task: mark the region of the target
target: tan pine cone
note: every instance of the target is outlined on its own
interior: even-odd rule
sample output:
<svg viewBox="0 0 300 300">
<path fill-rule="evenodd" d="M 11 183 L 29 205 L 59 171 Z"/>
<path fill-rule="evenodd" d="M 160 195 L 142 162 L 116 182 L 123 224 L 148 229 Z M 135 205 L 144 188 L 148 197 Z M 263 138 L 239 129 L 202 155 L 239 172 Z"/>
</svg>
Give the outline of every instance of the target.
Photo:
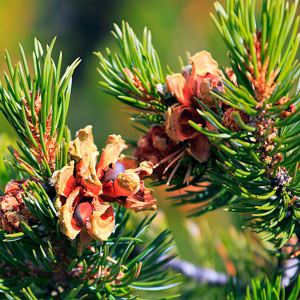
<svg viewBox="0 0 300 300">
<path fill-rule="evenodd" d="M 29 225 L 37 223 L 37 219 L 31 214 L 25 206 L 22 196 L 25 193 L 22 187 L 23 183 L 27 187 L 27 180 L 23 179 L 21 180 L 12 180 L 6 185 L 4 195 L 0 199 L 0 228 L 7 232 L 11 233 L 17 231 L 22 231 L 20 224 L 22 221 Z"/>
</svg>

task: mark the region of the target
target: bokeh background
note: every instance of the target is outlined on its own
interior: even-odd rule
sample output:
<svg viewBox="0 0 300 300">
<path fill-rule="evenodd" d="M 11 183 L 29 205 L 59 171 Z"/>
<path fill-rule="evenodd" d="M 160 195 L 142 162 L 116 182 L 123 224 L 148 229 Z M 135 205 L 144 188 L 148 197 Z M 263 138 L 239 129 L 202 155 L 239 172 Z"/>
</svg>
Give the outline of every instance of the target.
<svg viewBox="0 0 300 300">
<path fill-rule="evenodd" d="M 202 50 L 211 51 L 213 58 L 223 66 L 227 66 L 228 62 L 225 45 L 217 32 L 209 15 L 214 9 L 212 0 L 111 0 L 104 1 L 94 0 L 56 0 L 0 0 L 0 80 L 4 79 L 3 70 L 7 70 L 4 57 L 5 48 L 9 51 L 12 63 L 20 59 L 18 44 L 21 43 L 29 61 L 33 48 L 33 40 L 36 36 L 44 45 L 49 44 L 53 38 L 57 37 L 55 48 L 56 56 L 62 50 L 64 68 L 79 56 L 82 60 L 74 75 L 72 94 L 68 118 L 68 124 L 74 137 L 76 131 L 89 124 L 93 125 L 94 138 L 99 150 L 104 146 L 107 136 L 113 133 L 120 134 L 125 137 L 137 138 L 141 135 L 132 126 L 120 103 L 115 99 L 99 90 L 97 82 L 101 79 L 96 70 L 98 62 L 93 52 L 100 51 L 104 53 L 106 46 L 117 51 L 117 46 L 111 32 L 114 23 L 121 25 L 122 19 L 128 22 L 140 38 L 145 25 L 152 31 L 153 42 L 165 71 L 167 64 L 174 73 L 180 71 L 178 55 L 185 59 L 187 50 L 192 54 Z M 169 196 L 159 187 L 155 192 L 159 201 L 160 211 L 152 234 L 168 226 L 174 234 L 180 258 L 202 266 L 214 267 L 220 271 L 226 271 L 226 262 L 218 249 L 222 236 L 232 234 L 241 242 L 239 252 L 253 251 L 247 247 L 248 241 L 239 236 L 236 217 L 223 211 L 213 212 L 196 219 L 185 217 L 191 207 L 171 207 L 165 198 Z M 17 137 L 1 114 L 0 119 L 0 147 L 1 157 L 5 156 L 5 147 Z M 182 290 L 195 289 L 197 285 L 190 282 L 183 286 Z M 208 295 L 198 299 L 213 299 Z M 220 3 L 225 4 L 225 0 L 221 0 Z"/>
</svg>

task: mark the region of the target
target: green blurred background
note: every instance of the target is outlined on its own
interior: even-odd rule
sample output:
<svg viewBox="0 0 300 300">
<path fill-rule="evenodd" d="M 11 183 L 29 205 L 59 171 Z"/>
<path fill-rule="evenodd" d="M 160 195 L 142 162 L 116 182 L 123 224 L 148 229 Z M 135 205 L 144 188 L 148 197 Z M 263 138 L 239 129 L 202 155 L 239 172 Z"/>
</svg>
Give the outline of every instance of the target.
<svg viewBox="0 0 300 300">
<path fill-rule="evenodd" d="M 178 56 L 186 57 L 186 51 L 193 53 L 204 49 L 212 53 L 214 58 L 221 64 L 227 64 L 225 47 L 209 16 L 209 12 L 213 11 L 213 1 L 148 0 L 126 1 L 119 0 L 97 1 L 84 0 L 80 1 L 20 0 L 0 0 L 0 16 L 1 20 L 0 35 L 0 62 L 1 70 L 6 70 L 4 55 L 5 48 L 9 51 L 12 61 L 16 62 L 19 58 L 18 44 L 21 43 L 24 48 L 28 58 L 33 48 L 33 38 L 37 37 L 44 45 L 50 42 L 57 35 L 55 50 L 63 50 L 64 65 L 66 66 L 79 56 L 82 60 L 74 75 L 71 105 L 69 113 L 68 123 L 73 133 L 87 124 L 92 124 L 95 128 L 94 133 L 97 144 L 103 147 L 107 134 L 118 133 L 125 136 L 136 137 L 137 133 L 129 124 L 127 116 L 122 111 L 122 107 L 112 98 L 97 89 L 98 73 L 96 72 L 97 58 L 93 55 L 94 51 L 105 51 L 106 46 L 117 50 L 115 41 L 110 32 L 113 28 L 113 22 L 120 25 L 122 20 L 128 21 L 135 31 L 137 35 L 141 37 L 145 25 L 152 31 L 153 42 L 158 52 L 163 66 L 169 65 L 173 71 L 179 71 Z M 8 130 L 6 124 L 1 115 L 0 124 L 0 133 Z M 0 76 L 3 81 L 3 71 Z"/>
<path fill-rule="evenodd" d="M 39 0 L 0 0 L 0 70 L 7 70 L 3 53 L 6 48 L 9 52 L 13 63 L 20 59 L 18 44 L 21 43 L 29 61 L 33 48 L 33 40 L 36 36 L 44 45 L 50 42 L 57 35 L 55 54 L 63 50 L 63 63 L 65 67 L 79 56 L 82 60 L 74 75 L 71 102 L 68 117 L 68 124 L 74 137 L 76 131 L 89 124 L 93 125 L 94 140 L 100 149 L 104 146 L 107 136 L 113 133 L 120 134 L 125 137 L 138 138 L 140 133 L 131 127 L 128 117 L 124 112 L 121 104 L 113 98 L 99 90 L 97 83 L 100 79 L 96 69 L 98 63 L 93 51 L 100 51 L 104 53 L 106 46 L 117 51 L 117 46 L 110 32 L 113 28 L 113 23 L 121 24 L 122 20 L 128 21 L 140 38 L 145 25 L 152 31 L 153 43 L 159 55 L 163 67 L 169 65 L 172 71 L 176 72 L 180 71 L 178 56 L 185 58 L 188 50 L 191 54 L 203 50 L 211 52 L 214 59 L 218 61 L 221 66 L 228 66 L 228 61 L 225 46 L 214 26 L 208 13 L 214 12 L 213 0 L 123 0 L 92 1 L 88 0 L 76 1 L 67 0 L 61 1 Z M 166 225 L 173 231 L 179 253 L 181 258 L 203 266 L 215 267 L 221 271 L 225 271 L 225 264 L 220 262 L 215 247 L 221 235 L 226 235 L 237 222 L 236 217 L 223 211 L 214 212 L 196 219 L 185 219 L 187 212 L 191 207 L 170 207 L 169 202 L 164 199 L 168 196 L 161 187 L 156 193 L 161 211 L 156 221 L 155 230 L 160 230 Z M 1 114 L 0 119 L 0 151 L 3 158 L 3 146 L 14 142 L 15 134 Z M 205 240 L 201 241 L 202 232 L 206 232 Z M 3 71 L 0 71 L 0 80 L 4 80 Z M 225 0 L 220 0 L 221 4 L 225 4 Z"/>
</svg>

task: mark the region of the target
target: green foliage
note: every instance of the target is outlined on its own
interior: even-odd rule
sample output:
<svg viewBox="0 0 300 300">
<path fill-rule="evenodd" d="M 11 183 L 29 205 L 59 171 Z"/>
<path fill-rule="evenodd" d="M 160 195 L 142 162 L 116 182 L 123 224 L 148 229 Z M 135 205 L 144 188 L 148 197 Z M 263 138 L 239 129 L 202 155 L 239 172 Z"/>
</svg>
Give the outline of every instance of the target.
<svg viewBox="0 0 300 300">
<path fill-rule="evenodd" d="M 157 53 L 152 45 L 151 36 L 151 32 L 145 28 L 144 30 L 142 42 L 140 42 L 130 27 L 128 23 L 123 22 L 121 29 L 115 24 L 115 32 L 112 32 L 121 50 L 121 54 L 116 53 L 112 54 L 108 48 L 106 49 L 108 60 L 100 52 L 95 53 L 99 60 L 100 67 L 98 71 L 104 81 L 100 81 L 99 84 L 104 91 L 117 97 L 122 102 L 129 105 L 138 110 L 146 111 L 133 115 L 134 120 L 146 125 L 149 124 L 161 123 L 163 120 L 162 114 L 168 109 L 161 101 L 161 94 L 158 90 L 158 85 L 162 86 L 165 80 Z"/>
<path fill-rule="evenodd" d="M 4 191 L 4 188 L 6 184 L 10 179 L 11 178 L 8 173 L 7 170 L 7 165 L 4 163 L 3 158 L 5 158 L 7 155 L 7 150 L 5 146 L 6 145 L 10 143 L 11 143 L 11 141 L 7 136 L 6 134 L 0 134 L 0 157 L 2 158 L 0 161 L 0 189 Z"/>
<path fill-rule="evenodd" d="M 228 48 L 231 67 L 236 77 L 236 82 L 223 72 L 225 77 L 223 81 L 225 92 L 210 92 L 215 97 L 222 102 L 223 107 L 209 108 L 198 100 L 199 115 L 218 130 L 212 131 L 191 121 L 192 127 L 209 138 L 213 152 L 207 163 L 201 164 L 187 156 L 181 157 L 175 168 L 176 175 L 171 178 L 160 178 L 154 185 L 171 184 L 167 191 L 183 190 L 181 194 L 170 198 L 173 204 L 178 205 L 194 204 L 189 216 L 198 216 L 221 207 L 227 206 L 229 211 L 246 213 L 247 223 L 256 233 L 264 233 L 264 240 L 271 240 L 277 250 L 285 245 L 291 237 L 300 235 L 299 229 L 300 215 L 299 185 L 300 179 L 299 165 L 300 85 L 295 88 L 300 72 L 300 63 L 296 59 L 300 38 L 298 32 L 299 20 L 296 16 L 298 1 L 292 4 L 284 0 L 263 0 L 261 17 L 256 17 L 254 0 L 241 1 L 235 0 L 228 0 L 226 10 L 219 3 L 215 4 L 217 16 L 212 16 L 214 22 Z M 121 30 L 117 30 L 117 37 L 123 57 L 122 65 L 117 54 L 115 60 L 108 49 L 108 61 L 98 52 L 101 68 L 100 73 L 104 81 L 100 83 L 104 89 L 134 108 L 145 112 L 134 114 L 131 119 L 149 127 L 153 124 L 163 124 L 165 118 L 161 112 L 166 112 L 166 108 L 178 102 L 158 84 L 164 81 L 157 81 L 154 86 L 159 93 L 160 98 L 155 98 L 165 106 L 161 111 L 153 107 L 146 96 L 155 97 L 148 74 L 140 80 L 143 69 L 149 71 L 140 53 L 140 48 L 136 51 L 133 46 L 136 38 L 129 26 L 124 24 Z M 280 286 L 280 277 L 273 283 L 253 280 L 253 295 L 248 291 L 247 299 L 284 299 L 285 295 Z M 227 117 L 240 129 L 229 128 L 225 123 Z M 296 287 L 290 298 L 297 297 L 300 288 Z M 235 109 L 229 117 L 227 106 Z M 187 177 L 191 177 L 186 189 Z M 278 251 L 274 251 L 278 257 L 282 255 Z M 125 73 L 125 68 L 132 72 Z M 247 116 L 247 123 L 242 116 Z M 181 165 L 188 166 L 188 171 Z M 285 99 L 284 104 L 279 101 Z"/>
<path fill-rule="evenodd" d="M 50 299 L 72 299 L 76 295 L 81 297 L 92 296 L 96 299 L 110 298 L 115 299 L 126 297 L 130 298 L 142 291 L 160 291 L 176 286 L 178 282 L 174 281 L 177 276 L 162 266 L 175 256 L 169 253 L 173 247 L 172 241 L 169 237 L 170 232 L 166 230 L 160 234 L 147 246 L 142 246 L 144 237 L 155 215 L 150 218 L 145 217 L 133 231 L 126 230 L 129 217 L 125 209 L 119 206 L 115 216 L 117 225 L 116 229 L 107 242 L 93 242 L 93 250 L 86 250 L 81 257 L 77 256 L 77 241 L 69 241 L 60 233 L 59 222 L 51 200 L 41 185 L 33 182 L 29 184 L 24 201 L 31 213 L 40 220 L 40 224 L 30 227 L 25 222 L 21 223 L 23 232 L 8 234 L 1 230 L 0 257 L 5 264 L 3 271 L 12 275 L 1 281 L 2 286 L 0 290 L 14 299 L 18 299 L 23 294 L 30 299 L 43 299 L 52 293 Z"/>
<path fill-rule="evenodd" d="M 281 276 L 277 276 L 274 281 L 271 281 L 266 278 L 262 280 L 258 279 L 252 279 L 252 285 L 247 287 L 246 298 L 239 296 L 236 292 L 232 292 L 227 296 L 227 300 L 243 299 L 248 300 L 269 300 L 267 299 L 274 300 L 297 300 L 300 292 L 300 276 L 292 289 L 287 296 L 286 292 L 286 288 L 281 286 Z M 289 289 L 291 286 L 286 287 Z"/>
<path fill-rule="evenodd" d="M 262 5 L 262 11 L 260 21 L 255 12 L 255 0 L 247 1 L 229 0 L 227 3 L 227 11 L 217 1 L 215 4 L 217 14 L 217 18 L 211 15 L 214 22 L 217 28 L 228 48 L 232 66 L 239 82 L 239 87 L 227 86 L 228 94 L 226 98 L 230 103 L 235 104 L 240 108 L 251 115 L 255 115 L 259 112 L 250 110 L 257 105 L 258 99 L 253 98 L 254 94 L 252 84 L 248 78 L 248 73 L 253 72 L 254 76 L 258 81 L 261 80 L 261 68 L 266 68 L 266 72 L 265 81 L 268 82 L 277 71 L 275 82 L 280 83 L 266 103 L 275 103 L 283 96 L 287 94 L 294 82 L 299 75 L 299 61 L 295 61 L 300 39 L 300 35 L 298 34 L 299 16 L 295 19 L 298 2 L 297 0 L 290 6 L 289 1 L 283 0 L 269 1 L 271 0 L 263 0 Z M 260 48 L 261 50 L 260 56 L 257 55 L 255 45 L 261 36 Z M 278 107 L 275 114 L 279 113 Z"/>
<path fill-rule="evenodd" d="M 70 241 L 61 232 L 58 209 L 54 207 L 56 192 L 49 180 L 55 170 L 59 170 L 68 163 L 68 157 L 70 134 L 65 123 L 71 92 L 72 75 L 80 60 L 77 60 L 61 75 L 62 53 L 56 66 L 51 56 L 54 42 L 44 51 L 40 43 L 36 40 L 33 55 L 34 74 L 31 79 L 25 55 L 20 45 L 22 60 L 13 68 L 7 52 L 6 59 L 10 75 L 5 74 L 7 89 L 0 85 L 0 108 L 9 122 L 16 131 L 21 141 L 19 145 L 22 155 L 10 146 L 14 157 L 8 159 L 7 174 L 10 179 L 20 179 L 29 178 L 27 185 L 19 186 L 18 197 L 22 197 L 26 208 L 36 220 L 31 224 L 22 210 L 14 222 L 19 222 L 20 230 L 11 234 L 0 228 L 0 243 L 1 277 L 0 294 L 9 299 L 72 299 L 77 298 L 110 299 L 131 298 L 144 291 L 161 291 L 178 285 L 177 275 L 172 273 L 163 266 L 175 256 L 170 253 L 173 246 L 169 231 L 165 230 L 145 246 L 143 239 L 155 215 L 140 222 L 133 231 L 128 229 L 129 214 L 126 213 L 126 209 L 119 206 L 114 207 L 116 226 L 115 230 L 106 242 L 92 242 L 92 246 L 84 251 L 82 256 L 78 256 L 79 239 Z M 0 201 L 14 201 L 15 194 Z M 22 208 L 22 202 L 19 198 L 16 209 Z M 1 210 L 7 209 L 1 205 Z M 156 298 L 161 296 L 157 293 Z"/>
<path fill-rule="evenodd" d="M 12 149 L 13 154 L 15 155 L 20 163 L 17 167 L 25 171 L 33 177 L 43 180 L 51 176 L 53 171 L 62 167 L 66 162 L 66 158 L 68 150 L 68 131 L 65 124 L 69 103 L 71 91 L 72 75 L 76 66 L 81 62 L 77 59 L 67 68 L 64 74 L 61 73 L 62 54 L 59 55 L 57 66 L 51 56 L 55 40 L 55 38 L 45 51 L 38 40 L 34 41 L 33 64 L 34 73 L 31 77 L 25 54 L 20 44 L 21 60 L 13 67 L 7 50 L 5 56 L 8 68 L 8 74 L 4 72 L 7 88 L 6 90 L 0 82 L 0 108 L 5 117 L 16 131 L 21 141 L 19 145 L 23 155 L 21 155 Z"/>
<path fill-rule="evenodd" d="M 199 299 L 203 300 L 218 299 L 226 299 L 226 295 L 233 293 L 234 297 L 231 299 L 245 299 L 246 288 L 253 278 L 262 278 L 267 277 L 272 278 L 276 271 L 277 259 L 268 252 L 265 248 L 270 244 L 263 241 L 255 234 L 249 230 L 243 230 L 237 229 L 231 226 L 225 230 L 223 234 L 219 235 L 214 235 L 214 230 L 202 217 L 201 224 L 201 230 L 193 232 L 191 243 L 199 252 L 201 266 L 198 274 L 187 278 L 183 275 L 182 295 L 182 299 Z M 190 269 L 182 274 L 188 276 L 193 273 Z M 189 220 L 187 223 L 194 227 L 193 221 Z M 216 271 L 220 275 L 214 275 Z M 220 217 L 220 222 L 224 221 Z"/>
<path fill-rule="evenodd" d="M 263 10 L 260 24 L 254 10 L 254 1 L 228 1 L 226 12 L 220 4 L 216 2 L 217 18 L 213 19 L 222 37 L 229 49 L 229 54 L 232 68 L 237 78 L 237 86 L 227 78 L 224 82 L 226 92 L 221 94 L 213 93 L 216 97 L 232 107 L 249 115 L 249 125 L 243 122 L 238 111 L 232 113 L 232 117 L 242 130 L 234 131 L 222 125 L 222 117 L 208 109 L 199 110 L 199 114 L 218 129 L 218 133 L 213 133 L 191 122 L 191 126 L 209 137 L 216 159 L 208 173 L 211 180 L 238 197 L 229 207 L 230 211 L 251 213 L 249 225 L 257 232 L 268 232 L 266 239 L 274 241 L 278 247 L 282 247 L 296 231 L 299 220 L 299 185 L 298 159 L 299 145 L 294 141 L 299 139 L 299 89 L 291 96 L 292 88 L 299 74 L 299 63 L 294 60 L 298 47 L 299 35 L 296 36 L 299 23 L 299 18 L 293 23 L 295 17 L 297 2 L 290 7 L 286 1 L 263 1 Z M 297 111 L 284 119 L 277 118 L 293 103 Z M 277 105 L 277 101 L 284 96 L 289 97 L 289 101 L 283 105 Z M 282 153 L 282 158 L 275 161 L 274 157 L 279 157 Z M 266 155 L 263 149 L 270 149 Z M 268 143 L 273 147 L 265 148 Z M 282 22 L 281 30 L 277 29 Z"/>
<path fill-rule="evenodd" d="M 189 216 L 200 216 L 221 207 L 227 206 L 229 211 L 246 213 L 247 223 L 256 233 L 264 233 L 264 240 L 271 240 L 275 246 L 274 256 L 270 260 L 262 246 L 258 241 L 233 230 L 214 244 L 215 249 L 207 246 L 210 235 L 199 237 L 198 246 L 202 250 L 201 257 L 208 267 L 215 267 L 217 257 L 225 271 L 234 278 L 228 288 L 228 299 L 297 299 L 300 292 L 300 277 L 294 286 L 281 287 L 281 277 L 275 277 L 279 272 L 281 260 L 292 256 L 280 250 L 293 235 L 299 237 L 300 205 L 299 139 L 300 135 L 300 84 L 295 91 L 294 85 L 300 74 L 300 63 L 295 60 L 300 40 L 298 32 L 299 17 L 295 19 L 298 1 L 291 5 L 285 0 L 263 0 L 261 19 L 255 15 L 255 0 L 228 0 L 226 11 L 219 3 L 215 4 L 217 17 L 211 16 L 229 50 L 230 63 L 237 80 L 233 83 L 226 74 L 223 81 L 225 92 L 211 92 L 224 105 L 236 109 L 230 116 L 240 130 L 227 128 L 223 119 L 228 117 L 218 103 L 216 108 L 209 108 L 198 100 L 198 114 L 218 130 L 212 131 L 190 120 L 191 127 L 210 138 L 212 154 L 206 163 L 200 163 L 186 153 L 186 142 L 181 142 L 182 148 L 173 153 L 171 165 L 176 162 L 170 177 L 157 179 L 153 185 L 172 185 L 167 191 L 181 190 L 181 194 L 170 198 L 174 205 L 194 204 Z M 20 138 L 21 156 L 15 149 L 9 148 L 15 156 L 7 169 L 10 178 L 35 178 L 24 189 L 23 201 L 30 212 L 38 221 L 36 225 L 30 226 L 25 222 L 20 222 L 21 231 L 9 234 L 0 229 L 0 252 L 1 266 L 0 293 L 10 299 L 73 299 L 77 298 L 114 299 L 142 299 L 149 292 L 159 292 L 150 298 L 171 299 L 179 295 L 164 297 L 160 292 L 178 285 L 177 275 L 164 266 L 174 257 L 172 240 L 168 229 L 157 235 L 148 245 L 144 245 L 147 231 L 154 217 L 144 218 L 134 229 L 128 230 L 129 215 L 124 207 L 115 208 L 116 229 L 106 242 L 93 241 L 92 246 L 85 250 L 82 256 L 77 256 L 80 239 L 68 240 L 61 233 L 57 211 L 54 206 L 55 190 L 47 183 L 54 171 L 59 170 L 68 163 L 69 131 L 65 124 L 71 91 L 72 75 L 80 60 L 76 60 L 61 76 L 61 53 L 56 66 L 51 57 L 54 41 L 44 51 L 40 43 L 36 40 L 33 55 L 34 75 L 31 79 L 24 51 L 20 46 L 22 60 L 13 68 L 7 52 L 6 57 L 9 72 L 5 76 L 7 88 L 0 84 L 0 108 Z M 101 88 L 133 108 L 132 120 L 149 128 L 154 124 L 164 124 L 166 109 L 179 101 L 166 90 L 165 79 L 158 56 L 151 42 L 151 33 L 146 28 L 141 43 L 128 24 L 123 22 L 122 27 L 115 26 L 114 36 L 121 50 L 121 55 L 107 50 L 107 59 L 100 52 L 96 54 L 100 62 Z M 186 293 L 183 297 L 200 296 L 206 291 L 202 286 Z M 271 277 L 273 271 L 275 280 L 253 279 L 251 286 L 247 286 L 251 279 L 264 275 Z M 288 100 L 282 104 L 278 103 L 284 96 Z M 279 258 L 277 268 L 274 263 L 275 257 Z M 244 122 L 243 114 L 249 118 L 249 122 Z M 296 110 L 290 114 L 291 107 Z M 294 256 L 298 253 L 291 249 Z"/>
</svg>

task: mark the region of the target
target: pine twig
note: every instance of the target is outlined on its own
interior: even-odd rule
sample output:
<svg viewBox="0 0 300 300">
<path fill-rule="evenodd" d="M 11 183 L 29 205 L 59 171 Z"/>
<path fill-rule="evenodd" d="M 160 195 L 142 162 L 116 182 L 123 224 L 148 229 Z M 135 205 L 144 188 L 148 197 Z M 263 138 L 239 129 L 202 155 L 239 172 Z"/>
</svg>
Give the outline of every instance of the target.
<svg viewBox="0 0 300 300">
<path fill-rule="evenodd" d="M 230 276 L 224 273 L 218 272 L 215 270 L 208 268 L 204 268 L 197 266 L 192 263 L 182 260 L 175 258 L 167 263 L 164 267 L 170 268 L 175 271 L 180 273 L 187 278 L 193 280 L 202 284 L 207 284 L 213 286 L 226 286 L 230 281 Z M 234 278 L 234 282 L 236 281 Z"/>
</svg>

